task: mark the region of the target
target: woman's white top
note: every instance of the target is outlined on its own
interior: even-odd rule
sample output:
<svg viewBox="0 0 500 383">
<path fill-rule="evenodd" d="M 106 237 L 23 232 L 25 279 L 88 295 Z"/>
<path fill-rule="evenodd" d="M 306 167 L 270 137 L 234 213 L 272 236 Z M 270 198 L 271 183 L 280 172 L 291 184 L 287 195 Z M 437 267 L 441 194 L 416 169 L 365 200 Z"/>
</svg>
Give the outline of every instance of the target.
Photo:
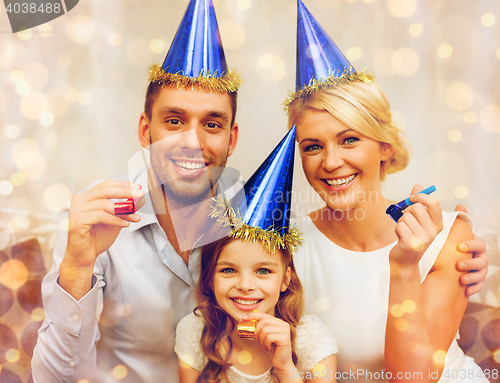
<svg viewBox="0 0 500 383">
<path fill-rule="evenodd" d="M 337 357 L 337 380 L 363 382 L 389 382 L 381 372 L 385 370 L 384 363 L 384 350 L 385 332 L 388 309 L 390 274 L 389 252 L 395 246 L 396 242 L 375 251 L 363 252 L 352 251 L 339 247 L 325 236 L 309 218 L 296 222 L 303 235 L 305 243 L 294 257 L 294 263 L 305 291 L 306 313 L 318 316 L 337 337 L 340 351 Z M 480 369 L 471 358 L 465 356 L 455 339 L 449 348 L 442 377 L 438 382 L 487 382 Z M 421 283 L 425 280 L 448 236 L 457 214 L 443 212 L 443 228 L 422 257 L 419 264 Z M 473 227 L 472 221 L 467 215 L 460 213 L 461 217 Z M 461 380 L 459 376 L 463 376 L 466 371 L 466 380 Z M 469 376 L 476 377 L 470 381 Z M 423 381 L 429 378 L 424 376 Z"/>
<path fill-rule="evenodd" d="M 293 347 L 297 355 L 298 361 L 296 367 L 299 373 L 305 374 L 311 371 L 314 366 L 328 357 L 338 352 L 337 342 L 328 328 L 322 323 L 320 319 L 312 315 L 307 315 L 302 318 L 299 324 L 296 328 L 296 336 Z M 204 326 L 204 320 L 202 316 L 197 316 L 192 313 L 183 318 L 179 323 L 176 330 L 175 351 L 179 359 L 197 371 L 201 372 L 208 361 L 200 345 L 201 336 Z M 221 382 L 240 383 L 273 383 L 269 370 L 258 376 L 250 375 L 244 373 L 231 366 L 228 370 L 227 374 L 229 381 L 225 380 L 221 375 Z"/>
</svg>

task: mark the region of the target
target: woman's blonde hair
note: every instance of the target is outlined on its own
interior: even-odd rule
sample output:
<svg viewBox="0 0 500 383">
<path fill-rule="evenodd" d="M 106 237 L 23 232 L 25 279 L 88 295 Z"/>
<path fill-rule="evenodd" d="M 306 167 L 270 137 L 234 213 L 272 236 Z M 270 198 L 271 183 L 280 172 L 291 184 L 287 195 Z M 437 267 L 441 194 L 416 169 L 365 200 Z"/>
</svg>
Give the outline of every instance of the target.
<svg viewBox="0 0 500 383">
<path fill-rule="evenodd" d="M 205 321 L 205 325 L 201 337 L 201 347 L 208 360 L 196 382 L 199 383 L 217 383 L 222 375 L 226 374 L 228 369 L 231 365 L 229 361 L 232 349 L 232 344 L 230 336 L 235 326 L 234 320 L 220 306 L 215 297 L 213 281 L 218 258 L 223 249 L 230 243 L 242 239 L 235 239 L 228 236 L 224 236 L 218 240 L 203 246 L 201 257 L 201 270 L 195 293 L 197 306 L 194 311 L 196 315 L 202 315 Z M 281 292 L 275 308 L 275 316 L 290 324 L 292 345 L 296 335 L 295 328 L 301 319 L 304 307 L 302 286 L 294 267 L 292 255 L 284 249 L 279 249 L 273 254 L 281 256 L 284 268 L 290 267 L 291 271 L 290 280 L 286 291 Z M 279 383 L 276 373 L 271 368 L 271 374 L 275 382 Z M 292 348 L 292 361 L 297 364 L 297 355 Z M 224 350 L 224 344 L 228 344 L 228 349 Z"/>
<path fill-rule="evenodd" d="M 383 181 L 386 174 L 393 173 L 405 169 L 409 162 L 411 155 L 411 149 L 406 136 L 406 130 L 401 126 L 393 122 L 389 102 L 381 89 L 375 82 L 352 82 L 348 84 L 320 90 L 314 93 L 296 99 L 291 103 L 288 111 L 289 119 L 289 128 L 296 124 L 304 113 L 309 110 L 326 111 L 350 128 L 374 140 L 384 143 L 390 144 L 393 150 L 393 154 L 390 159 L 381 163 L 380 176 Z"/>
</svg>

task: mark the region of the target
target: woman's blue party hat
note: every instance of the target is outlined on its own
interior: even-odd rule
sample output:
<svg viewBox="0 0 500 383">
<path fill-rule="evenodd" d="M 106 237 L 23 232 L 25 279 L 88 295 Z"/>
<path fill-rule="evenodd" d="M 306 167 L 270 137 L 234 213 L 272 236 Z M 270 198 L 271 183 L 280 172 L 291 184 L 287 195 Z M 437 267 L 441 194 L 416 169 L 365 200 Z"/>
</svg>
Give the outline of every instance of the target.
<svg viewBox="0 0 500 383">
<path fill-rule="evenodd" d="M 353 81 L 362 81 L 369 82 L 374 81 L 374 76 L 370 74 L 361 72 L 357 72 L 326 32 L 305 6 L 301 0 L 297 0 L 297 47 L 296 70 L 296 88 L 294 92 L 290 94 L 285 103 L 285 107 L 287 110 L 291 102 L 297 98 L 331 86 L 341 85 Z"/>
<path fill-rule="evenodd" d="M 230 201 L 222 197 L 216 198 L 211 213 L 211 218 L 217 218 L 219 224 L 223 226 L 233 226 L 230 236 L 252 242 L 260 241 L 272 253 L 277 248 L 287 249 L 292 254 L 301 243 L 300 234 L 296 228 L 290 228 L 290 216 L 295 144 L 295 125 L 286 135 L 262 164 L 245 184 L 242 192 L 239 193 Z"/>
<path fill-rule="evenodd" d="M 162 66 L 156 64 L 151 66 L 149 80 L 163 85 L 168 84 L 174 84 L 179 87 L 190 87 L 196 84 L 210 91 L 221 93 L 226 92 L 236 92 L 241 82 L 239 76 L 235 71 L 228 69 L 220 36 L 214 8 L 212 0 L 191 0 L 181 22 Z"/>
</svg>

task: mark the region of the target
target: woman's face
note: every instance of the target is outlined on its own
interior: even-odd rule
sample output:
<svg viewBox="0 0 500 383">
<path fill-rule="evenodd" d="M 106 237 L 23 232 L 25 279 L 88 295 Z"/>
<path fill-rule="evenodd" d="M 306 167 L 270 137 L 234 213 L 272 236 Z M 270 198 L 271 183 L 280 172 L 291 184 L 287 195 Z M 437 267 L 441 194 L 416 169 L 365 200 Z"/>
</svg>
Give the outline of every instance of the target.
<svg viewBox="0 0 500 383">
<path fill-rule="evenodd" d="M 363 135 L 345 125 L 327 111 L 318 111 L 308 110 L 297 120 L 297 138 L 299 145 L 304 173 L 310 185 L 314 188 L 329 207 L 335 210 L 346 210 L 351 209 L 365 202 L 376 202 L 380 197 L 380 163 L 390 158 L 393 152 L 391 146 L 387 144 L 382 144 Z"/>
<path fill-rule="evenodd" d="M 237 321 L 241 321 L 242 317 L 254 311 L 263 312 L 274 316 L 274 308 L 278 301 L 281 292 L 286 291 L 290 278 L 290 266 L 285 272 L 282 261 L 282 256 L 277 249 L 272 255 L 259 243 L 251 243 L 236 239 L 225 246 L 219 255 L 213 280 L 216 300 L 222 309 Z"/>
</svg>

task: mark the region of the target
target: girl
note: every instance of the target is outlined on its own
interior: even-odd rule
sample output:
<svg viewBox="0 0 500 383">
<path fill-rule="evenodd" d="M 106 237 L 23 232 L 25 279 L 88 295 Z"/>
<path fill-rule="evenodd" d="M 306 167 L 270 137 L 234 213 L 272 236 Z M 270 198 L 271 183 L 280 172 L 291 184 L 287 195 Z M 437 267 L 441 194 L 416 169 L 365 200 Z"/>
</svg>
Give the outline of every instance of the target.
<svg viewBox="0 0 500 383">
<path fill-rule="evenodd" d="M 311 381 L 315 378 L 335 382 L 337 348 L 335 338 L 316 316 L 303 316 L 303 297 L 302 288 L 293 264 L 292 253 L 301 243 L 300 233 L 289 225 L 289 211 L 292 182 L 295 129 L 292 129 L 245 185 L 245 195 L 233 198 L 235 209 L 223 198 L 217 198 L 210 217 L 217 217 L 217 222 L 204 237 L 219 239 L 202 248 L 200 277 L 196 289 L 197 309 L 178 323 L 175 349 L 180 361 L 180 383 L 209 382 L 257 382 L 262 383 Z M 255 340 L 241 339 L 238 335 L 237 325 L 242 320 L 257 322 Z M 222 228 L 231 226 L 230 234 L 219 235 Z M 238 214 L 245 211 L 243 218 Z"/>
</svg>

